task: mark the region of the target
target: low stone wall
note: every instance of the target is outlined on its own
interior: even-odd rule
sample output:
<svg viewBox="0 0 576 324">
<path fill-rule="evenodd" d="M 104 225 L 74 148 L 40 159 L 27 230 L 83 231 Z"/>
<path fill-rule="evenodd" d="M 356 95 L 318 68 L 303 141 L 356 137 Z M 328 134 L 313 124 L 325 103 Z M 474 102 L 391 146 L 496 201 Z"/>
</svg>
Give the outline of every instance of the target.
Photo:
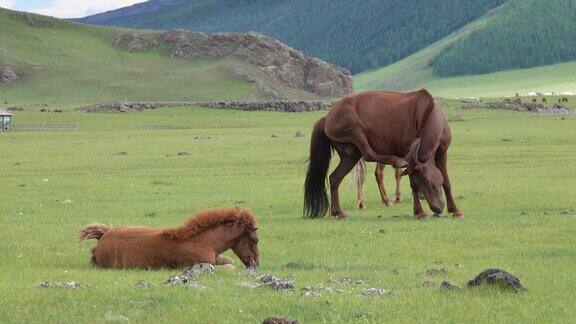
<svg viewBox="0 0 576 324">
<path fill-rule="evenodd" d="M 74 109 L 74 111 L 81 112 L 119 112 L 138 111 L 155 109 L 169 107 L 189 107 L 196 106 L 217 109 L 230 109 L 252 111 L 267 111 L 290 112 L 300 112 L 322 110 L 329 109 L 332 103 L 328 101 L 281 101 L 259 102 L 223 101 L 212 101 L 208 102 L 133 102 L 129 103 L 109 102 L 99 103 L 81 107 Z"/>
<path fill-rule="evenodd" d="M 541 103 L 531 102 L 523 102 L 520 100 L 505 99 L 500 102 L 484 102 L 480 101 L 472 102 L 462 102 L 461 108 L 464 109 L 483 108 L 496 109 L 502 109 L 533 112 L 539 114 L 573 114 L 573 111 L 562 103 L 556 103 L 549 105 L 545 105 Z"/>
</svg>

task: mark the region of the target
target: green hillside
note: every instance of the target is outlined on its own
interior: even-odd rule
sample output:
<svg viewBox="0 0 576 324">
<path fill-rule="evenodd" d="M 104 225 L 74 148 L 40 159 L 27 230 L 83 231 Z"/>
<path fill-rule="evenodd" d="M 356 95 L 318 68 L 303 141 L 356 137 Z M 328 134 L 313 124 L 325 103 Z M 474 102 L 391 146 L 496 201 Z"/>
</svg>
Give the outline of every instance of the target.
<svg viewBox="0 0 576 324">
<path fill-rule="evenodd" d="M 445 47 L 431 62 L 435 74 L 439 76 L 450 76 L 480 74 L 511 69 L 526 68 L 576 60 L 576 0 L 511 0 L 497 17 L 491 23 L 463 38 Z"/>
<path fill-rule="evenodd" d="M 255 68 L 237 59 L 228 58 L 215 60 L 187 60 L 171 59 L 161 47 L 145 53 L 130 53 L 114 48 L 111 44 L 112 37 L 123 30 L 117 28 L 85 26 L 36 15 L 28 15 L 0 8 L 0 67 L 5 64 L 10 64 L 20 76 L 20 80 L 7 84 L 0 84 L 0 102 L 12 104 L 29 103 L 85 103 L 97 101 L 140 100 L 162 100 L 179 101 L 221 99 L 259 99 L 263 96 L 252 84 L 234 77 L 233 68 L 239 68 L 256 73 Z M 273 88 L 285 94 L 289 92 L 305 98 L 306 94 L 294 89 L 284 89 L 268 80 Z"/>
<path fill-rule="evenodd" d="M 87 23 L 131 27 L 161 29 L 183 28 L 206 32 L 229 31 L 256 31 L 279 39 L 289 45 L 348 69 L 354 73 L 387 65 L 403 58 L 444 37 L 459 28 L 471 22 L 489 10 L 502 4 L 506 0 L 371 0 L 359 1 L 337 0 L 280 0 L 276 1 L 258 0 L 247 1 L 229 0 L 195 0 L 173 5 L 178 1 L 153 0 L 144 3 L 79 20 Z M 155 7 L 144 13 L 143 7 Z"/>
<path fill-rule="evenodd" d="M 560 93 L 565 91 L 576 92 L 576 62 L 569 62 L 526 69 L 511 70 L 479 75 L 454 77 L 440 77 L 435 74 L 430 62 L 452 44 L 465 39 L 470 35 L 490 26 L 508 10 L 508 6 L 504 5 L 486 14 L 479 19 L 420 51 L 400 61 L 386 67 L 356 75 L 354 79 L 356 91 L 385 89 L 405 91 L 420 88 L 429 88 L 436 96 L 457 97 L 498 96 L 511 96 L 517 93 L 527 93 L 531 91 L 549 92 L 554 91 Z M 498 57 L 502 56 L 498 52 L 494 52 L 493 56 Z"/>
</svg>

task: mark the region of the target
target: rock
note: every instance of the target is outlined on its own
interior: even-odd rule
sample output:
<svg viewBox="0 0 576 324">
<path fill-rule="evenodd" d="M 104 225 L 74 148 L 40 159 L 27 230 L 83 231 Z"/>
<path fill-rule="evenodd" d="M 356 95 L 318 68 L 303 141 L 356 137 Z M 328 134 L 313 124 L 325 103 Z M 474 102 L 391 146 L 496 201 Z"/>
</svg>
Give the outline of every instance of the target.
<svg viewBox="0 0 576 324">
<path fill-rule="evenodd" d="M 142 279 L 140 280 L 136 283 L 137 286 L 147 288 L 153 285 L 145 280 Z"/>
<path fill-rule="evenodd" d="M 188 156 L 191 154 L 188 152 L 180 152 L 176 154 L 178 155 L 176 156 Z"/>
<path fill-rule="evenodd" d="M 200 263 L 188 268 L 187 268 L 179 275 L 170 278 L 163 282 L 164 284 L 171 285 L 176 285 L 187 284 L 195 288 L 202 289 L 206 288 L 200 282 L 195 279 L 196 276 L 204 274 L 209 274 L 215 272 L 215 268 L 212 264 L 206 263 Z"/>
<path fill-rule="evenodd" d="M 18 80 L 19 77 L 12 66 L 8 64 L 4 64 L 4 65 L 0 67 L 0 83 L 12 83 Z"/>
<path fill-rule="evenodd" d="M 305 134 L 303 132 L 297 131 L 295 134 L 295 136 L 296 138 L 305 137 Z"/>
<path fill-rule="evenodd" d="M 345 285 L 360 285 L 365 284 L 365 281 L 361 279 L 356 279 L 344 277 L 345 278 L 337 279 L 339 280 L 335 280 L 331 279 L 327 281 L 330 283 L 335 283 Z"/>
<path fill-rule="evenodd" d="M 443 281 L 440 286 L 441 289 L 446 290 L 451 290 L 460 289 L 461 287 L 457 285 L 451 283 L 447 281 Z"/>
<path fill-rule="evenodd" d="M 42 281 L 35 285 L 39 288 L 60 288 L 73 289 L 77 289 L 81 287 L 79 283 L 75 281 L 57 282 Z"/>
<path fill-rule="evenodd" d="M 271 274 L 267 274 L 262 276 L 261 276 L 254 282 L 243 282 L 238 284 L 239 286 L 247 288 L 256 288 L 261 286 L 265 286 L 277 291 L 286 290 L 291 291 L 295 289 L 293 281 L 287 279 L 281 278 L 277 278 Z"/>
<path fill-rule="evenodd" d="M 296 320 L 289 319 L 276 317 L 270 317 L 263 320 L 263 324 L 297 324 L 300 323 Z"/>
<path fill-rule="evenodd" d="M 216 269 L 212 264 L 206 263 L 198 263 L 193 266 L 188 268 L 183 271 L 182 275 L 185 276 L 189 277 L 196 276 L 204 274 L 210 274 L 216 271 Z"/>
<path fill-rule="evenodd" d="M 429 269 L 425 271 L 425 274 L 429 276 L 447 275 L 447 271 L 445 268 L 441 268 L 439 269 Z"/>
<path fill-rule="evenodd" d="M 125 151 L 121 151 L 114 154 L 115 155 L 127 155 L 129 154 Z"/>
<path fill-rule="evenodd" d="M 367 297 L 379 297 L 391 295 L 391 291 L 381 288 L 365 288 L 367 289 L 363 289 L 361 295 Z"/>
<path fill-rule="evenodd" d="M 517 292 L 520 292 L 524 290 L 519 279 L 508 272 L 504 270 L 498 269 L 486 269 L 480 273 L 474 278 L 467 283 L 467 287 L 474 287 L 482 285 L 487 284 L 495 285 L 511 289 Z"/>
<path fill-rule="evenodd" d="M 432 281 L 427 280 L 422 283 L 422 286 L 430 288 L 434 288 L 436 285 L 436 283 Z"/>
<path fill-rule="evenodd" d="M 272 135 L 269 137 L 274 138 L 278 138 L 278 135 L 274 134 L 270 134 Z"/>
<path fill-rule="evenodd" d="M 291 280 L 281 278 L 277 278 L 270 274 L 267 274 L 262 276 L 257 280 L 263 284 L 263 285 L 268 286 L 274 290 L 294 290 L 294 282 Z"/>
<path fill-rule="evenodd" d="M 256 276 L 257 274 L 257 269 L 252 267 L 246 267 L 242 273 L 242 274 L 246 276 Z"/>
</svg>

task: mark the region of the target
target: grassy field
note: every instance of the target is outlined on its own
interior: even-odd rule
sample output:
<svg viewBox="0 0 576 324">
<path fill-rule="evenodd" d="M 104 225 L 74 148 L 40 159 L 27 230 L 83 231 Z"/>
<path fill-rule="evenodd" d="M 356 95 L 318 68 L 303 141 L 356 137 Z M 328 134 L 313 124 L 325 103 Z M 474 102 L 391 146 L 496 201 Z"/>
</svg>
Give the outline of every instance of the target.
<svg viewBox="0 0 576 324">
<path fill-rule="evenodd" d="M 429 61 L 440 53 L 443 48 L 455 41 L 466 36 L 484 26 L 501 11 L 502 6 L 455 32 L 412 55 L 391 65 L 378 69 L 361 73 L 354 76 L 355 89 L 358 91 L 387 89 L 404 91 L 425 88 L 440 97 L 501 97 L 512 96 L 518 93 L 525 95 L 529 92 L 536 91 L 545 93 L 550 92 L 562 93 L 567 91 L 576 93 L 576 61 L 526 69 L 511 70 L 480 75 L 441 78 L 434 75 L 433 70 L 429 65 Z"/>
<path fill-rule="evenodd" d="M 445 217 L 417 221 L 412 217 L 407 180 L 403 180 L 403 203 L 387 208 L 381 204 L 373 181 L 367 181 L 367 210 L 355 210 L 355 192 L 344 185 L 340 188 L 343 206 L 351 215 L 345 222 L 333 219 L 302 220 L 302 190 L 311 125 L 323 112 L 294 114 L 170 108 L 162 110 L 120 114 L 40 113 L 35 109 L 14 114 L 16 123 L 63 122 L 78 123 L 80 131 L 0 133 L 0 168 L 2 175 L 0 214 L 0 317 L 5 322 L 99 322 L 127 320 L 134 322 L 258 322 L 269 316 L 283 316 L 309 322 L 572 322 L 576 315 L 573 305 L 576 232 L 576 168 L 576 117 L 540 118 L 518 112 L 467 110 L 462 113 L 463 121 L 451 123 L 454 138 L 450 153 L 450 172 L 457 202 L 466 215 L 462 220 Z M 202 291 L 185 286 L 174 287 L 158 284 L 179 271 L 123 271 L 92 268 L 89 251 L 95 242 L 77 242 L 76 231 L 92 221 L 114 225 L 172 226 L 181 223 L 188 214 L 203 208 L 220 205 L 253 207 L 260 224 L 261 274 L 270 273 L 295 279 L 295 292 L 275 292 L 265 288 L 249 289 L 236 286 L 240 282 L 253 280 L 237 272 L 224 270 L 199 278 L 208 288 Z M 528 291 L 519 294 L 487 287 L 449 292 L 437 288 L 443 279 L 461 285 L 478 273 L 488 267 L 501 267 L 520 277 Z M 322 293 L 318 298 L 303 297 L 301 287 L 327 285 L 328 280 L 346 277 L 367 281 L 363 286 L 338 286 L 347 292 Z M 83 285 L 77 290 L 36 288 L 40 280 L 60 281 L 75 280 Z M 393 290 L 393 296 L 371 298 L 360 296 L 361 289 L 372 287 Z M 183 130 L 148 130 L 141 127 L 158 124 L 191 127 Z M 136 282 L 142 278 L 157 285 L 148 288 L 136 287 Z M 426 275 L 426 270 L 445 268 L 446 275 Z M 387 168 L 385 178 L 389 191 L 393 191 L 391 172 Z M 307 137 L 294 138 L 295 131 L 304 131 Z M 447 104 L 447 112 L 454 112 L 455 104 Z M 426 281 L 436 282 L 436 287 L 427 287 Z M 189 152 L 190 156 L 177 156 L 177 152 Z M 114 155 L 123 150 L 128 155 Z"/>
</svg>

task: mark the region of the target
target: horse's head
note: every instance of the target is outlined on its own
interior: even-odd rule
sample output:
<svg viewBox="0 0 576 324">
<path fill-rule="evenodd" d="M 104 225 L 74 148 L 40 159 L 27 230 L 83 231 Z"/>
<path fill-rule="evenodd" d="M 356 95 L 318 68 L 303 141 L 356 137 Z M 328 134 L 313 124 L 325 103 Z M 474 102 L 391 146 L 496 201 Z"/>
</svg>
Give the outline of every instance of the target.
<svg viewBox="0 0 576 324">
<path fill-rule="evenodd" d="M 432 160 L 425 163 L 422 163 L 411 161 L 403 174 L 409 174 L 410 183 L 412 190 L 422 194 L 433 212 L 438 214 L 442 213 L 444 207 L 442 186 L 443 182 L 443 175 Z"/>
<path fill-rule="evenodd" d="M 412 190 L 424 195 L 427 202 L 433 212 L 438 214 L 442 213 L 444 207 L 442 185 L 444 180 L 441 172 L 436 166 L 433 158 L 422 164 L 418 159 L 418 153 L 420 146 L 420 139 L 417 139 L 412 145 L 406 159 L 408 161 L 408 165 L 402 175 L 408 174 L 410 179 L 410 183 Z"/>
<path fill-rule="evenodd" d="M 248 224 L 244 225 L 245 229 L 232 247 L 233 251 L 244 264 L 247 267 L 259 267 L 259 257 L 258 242 L 257 227 L 253 224 Z"/>
</svg>

